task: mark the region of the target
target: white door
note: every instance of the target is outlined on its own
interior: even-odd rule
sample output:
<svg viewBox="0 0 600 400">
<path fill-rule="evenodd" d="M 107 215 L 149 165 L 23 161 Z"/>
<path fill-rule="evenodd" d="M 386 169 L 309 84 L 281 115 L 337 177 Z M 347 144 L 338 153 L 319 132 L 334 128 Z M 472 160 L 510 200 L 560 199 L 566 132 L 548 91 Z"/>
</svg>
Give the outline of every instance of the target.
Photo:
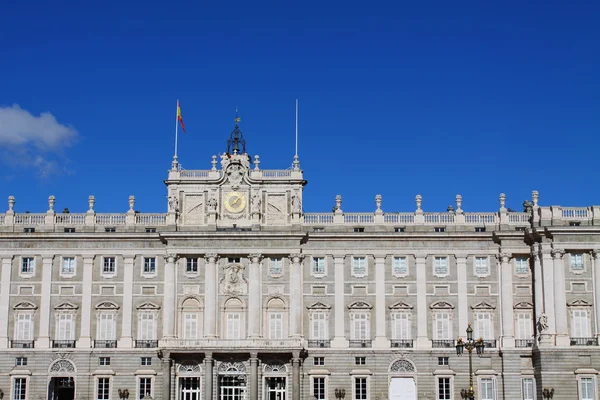
<svg viewBox="0 0 600 400">
<path fill-rule="evenodd" d="M 389 393 L 389 400 L 417 400 L 416 388 L 416 384 L 414 378 L 393 378 L 390 380 Z"/>
</svg>

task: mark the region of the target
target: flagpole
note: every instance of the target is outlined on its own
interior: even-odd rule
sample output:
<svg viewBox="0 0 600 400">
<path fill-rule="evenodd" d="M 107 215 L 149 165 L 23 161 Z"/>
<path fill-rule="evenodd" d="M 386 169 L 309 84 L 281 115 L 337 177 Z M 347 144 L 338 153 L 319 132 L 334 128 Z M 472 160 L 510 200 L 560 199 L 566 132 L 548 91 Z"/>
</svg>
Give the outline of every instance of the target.
<svg viewBox="0 0 600 400">
<path fill-rule="evenodd" d="M 296 99 L 296 117 L 295 136 L 295 155 L 297 158 L 298 154 L 298 99 Z"/>
<path fill-rule="evenodd" d="M 179 104 L 179 100 L 177 100 L 176 109 L 176 120 L 175 139 L 175 148 L 174 157 L 175 161 L 177 159 L 178 141 L 178 114 Z"/>
</svg>

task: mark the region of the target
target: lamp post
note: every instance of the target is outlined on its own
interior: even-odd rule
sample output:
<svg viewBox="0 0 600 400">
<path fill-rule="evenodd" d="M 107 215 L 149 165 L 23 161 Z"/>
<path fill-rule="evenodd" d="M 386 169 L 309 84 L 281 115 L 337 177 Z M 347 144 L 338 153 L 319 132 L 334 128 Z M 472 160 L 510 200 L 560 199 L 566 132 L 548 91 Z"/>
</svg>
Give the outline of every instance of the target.
<svg viewBox="0 0 600 400">
<path fill-rule="evenodd" d="M 475 400 L 475 395 L 473 385 L 472 355 L 473 350 L 476 350 L 477 355 L 480 356 L 484 353 L 484 342 L 482 338 L 475 340 L 473 338 L 473 331 L 470 322 L 466 330 L 467 334 L 467 338 L 466 341 L 459 337 L 456 344 L 456 351 L 458 356 L 462 355 L 465 349 L 468 351 L 469 357 L 469 390 L 461 389 L 461 397 L 464 399 Z"/>
<path fill-rule="evenodd" d="M 345 389 L 340 389 L 336 388 L 334 392 L 335 396 L 336 399 L 340 400 L 345 398 Z"/>
</svg>

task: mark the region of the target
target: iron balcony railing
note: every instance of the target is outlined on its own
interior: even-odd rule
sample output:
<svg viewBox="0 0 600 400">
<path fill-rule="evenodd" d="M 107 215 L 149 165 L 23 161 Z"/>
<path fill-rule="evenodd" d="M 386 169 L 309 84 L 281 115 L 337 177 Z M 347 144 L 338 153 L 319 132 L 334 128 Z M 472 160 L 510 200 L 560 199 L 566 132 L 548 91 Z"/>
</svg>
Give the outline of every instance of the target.
<svg viewBox="0 0 600 400">
<path fill-rule="evenodd" d="M 496 348 L 496 340 L 483 340 L 485 348 Z"/>
<path fill-rule="evenodd" d="M 354 348 L 368 348 L 372 347 L 372 341 L 370 340 L 350 340 L 349 343 L 349 347 Z"/>
<path fill-rule="evenodd" d="M 594 337 L 571 337 L 570 342 L 571 346 L 598 346 L 598 338 Z"/>
<path fill-rule="evenodd" d="M 14 348 L 23 348 L 21 349 L 34 348 L 35 343 L 33 340 L 12 340 L 11 343 L 11 347 Z"/>
<path fill-rule="evenodd" d="M 94 347 L 97 348 L 116 348 L 117 346 L 117 341 L 115 340 L 95 340 L 94 343 Z"/>
<path fill-rule="evenodd" d="M 432 347 L 435 348 L 454 348 L 455 346 L 455 341 L 453 340 L 432 340 Z"/>
<path fill-rule="evenodd" d="M 154 348 L 158 347 L 158 341 L 156 340 L 136 340 L 135 343 L 135 347 L 138 348 Z"/>
<path fill-rule="evenodd" d="M 533 347 L 534 340 L 532 339 L 516 339 L 515 342 L 515 347 L 520 348 L 529 348 Z"/>
<path fill-rule="evenodd" d="M 308 340 L 308 347 L 319 348 L 329 348 L 330 346 L 330 340 L 328 339 L 320 339 L 316 340 Z"/>
<path fill-rule="evenodd" d="M 394 348 L 413 348 L 413 340 L 411 339 L 392 339 L 391 342 L 391 347 Z"/>
<path fill-rule="evenodd" d="M 52 347 L 55 348 L 74 348 L 76 343 L 76 341 L 74 340 L 53 340 L 52 343 Z"/>
</svg>

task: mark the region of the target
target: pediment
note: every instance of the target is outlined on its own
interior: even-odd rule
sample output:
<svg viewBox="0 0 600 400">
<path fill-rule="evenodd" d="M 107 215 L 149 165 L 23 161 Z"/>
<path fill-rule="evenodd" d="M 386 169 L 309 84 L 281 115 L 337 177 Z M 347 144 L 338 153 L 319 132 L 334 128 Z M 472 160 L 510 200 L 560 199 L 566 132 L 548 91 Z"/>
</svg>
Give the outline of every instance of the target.
<svg viewBox="0 0 600 400">
<path fill-rule="evenodd" d="M 443 301 L 439 301 L 434 303 L 429 307 L 432 309 L 454 309 L 454 305 L 451 304 L 451 303 Z"/>
<path fill-rule="evenodd" d="M 77 310 L 79 307 L 76 305 L 72 303 L 68 302 L 63 302 L 53 308 L 56 310 Z"/>
<path fill-rule="evenodd" d="M 359 301 L 353 303 L 348 306 L 349 309 L 372 309 L 372 306 L 369 304 L 365 302 Z"/>
<path fill-rule="evenodd" d="M 533 304 L 528 302 L 518 302 L 520 303 L 516 303 L 514 306 L 515 309 L 533 309 Z"/>
<path fill-rule="evenodd" d="M 104 302 L 102 302 L 97 305 L 96 304 L 96 309 L 113 310 L 118 310 L 120 307 L 116 304 L 112 302 L 106 301 Z"/>
<path fill-rule="evenodd" d="M 323 310 L 327 310 L 331 309 L 331 305 L 327 305 L 321 302 L 317 302 L 307 307 L 307 309 L 318 310 L 318 309 Z"/>
<path fill-rule="evenodd" d="M 411 309 L 415 308 L 411 305 L 402 301 L 399 301 L 389 306 L 389 309 L 395 309 L 393 310 L 402 309 Z"/>
<path fill-rule="evenodd" d="M 496 308 L 495 306 L 485 301 L 482 301 L 472 306 L 471 308 L 475 310 L 475 309 L 482 310 L 491 310 Z"/>
<path fill-rule="evenodd" d="M 159 310 L 160 308 L 160 306 L 148 301 L 146 301 L 137 307 L 138 310 Z"/>
<path fill-rule="evenodd" d="M 25 301 L 17 304 L 13 307 L 16 310 L 36 310 L 38 307 L 34 304 L 30 302 Z"/>
<path fill-rule="evenodd" d="M 566 304 L 569 306 L 572 307 L 591 307 L 592 305 L 592 303 L 582 299 L 578 299 Z"/>
</svg>

